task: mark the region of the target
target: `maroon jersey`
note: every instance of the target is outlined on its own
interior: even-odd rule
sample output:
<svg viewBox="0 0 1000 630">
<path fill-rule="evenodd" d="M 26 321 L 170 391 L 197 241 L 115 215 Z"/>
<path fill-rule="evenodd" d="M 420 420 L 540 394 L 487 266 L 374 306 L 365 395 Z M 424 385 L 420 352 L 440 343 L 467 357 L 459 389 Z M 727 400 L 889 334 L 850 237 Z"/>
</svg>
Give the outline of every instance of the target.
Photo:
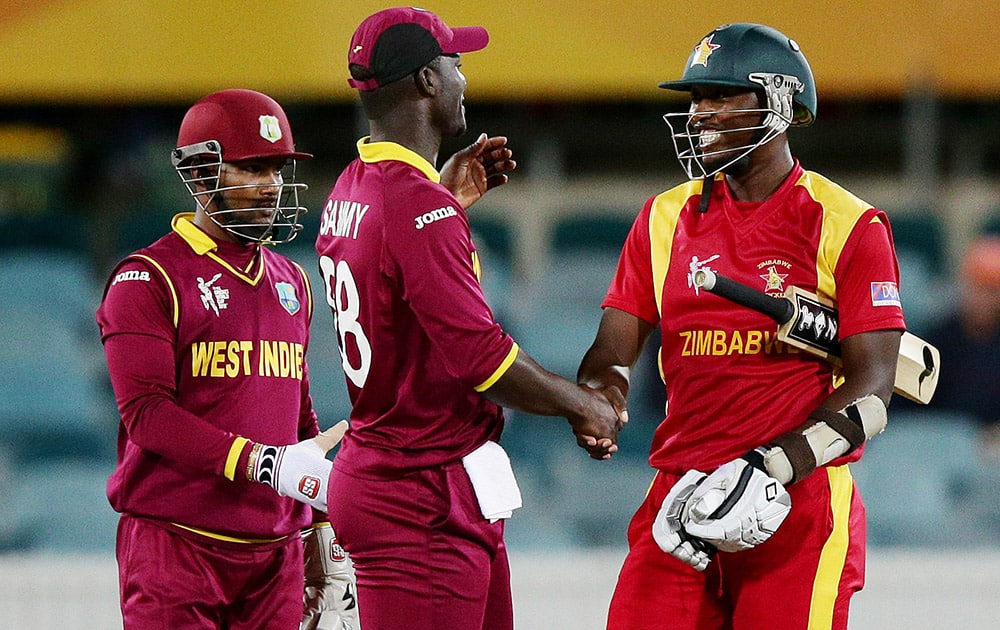
<svg viewBox="0 0 1000 630">
<path fill-rule="evenodd" d="M 395 143 L 370 143 L 365 138 L 358 143 L 360 158 L 351 163 L 339 177 L 323 210 L 316 245 L 327 300 L 333 310 L 347 386 L 353 406 L 350 428 L 334 461 L 337 469 L 368 475 L 434 466 L 458 460 L 489 439 L 498 440 L 503 424 L 502 410 L 479 394 L 503 375 L 516 356 L 517 346 L 495 321 L 479 284 L 479 263 L 465 211 L 443 185 L 434 167 L 417 154 Z"/>
<path fill-rule="evenodd" d="M 733 199 L 723 177 L 715 182 L 710 210 L 697 212 L 702 183 L 690 181 L 648 200 L 633 226 L 604 305 L 626 311 L 660 327 L 663 341 L 659 357 L 667 392 L 667 416 L 654 434 L 650 463 L 655 467 L 679 474 L 692 468 L 708 471 L 796 427 L 832 392 L 836 376 L 827 362 L 775 340 L 777 326 L 767 316 L 699 289 L 692 282 L 693 272 L 705 268 L 777 296 L 793 284 L 837 302 L 840 313 L 840 338 L 868 331 L 905 328 L 898 290 L 898 269 L 886 215 L 830 181 L 797 165 L 784 183 L 766 202 L 745 205 Z M 860 449 L 832 464 L 860 458 Z"/>
<path fill-rule="evenodd" d="M 236 463 L 242 443 L 237 436 L 268 444 L 293 444 L 319 431 L 310 397 L 305 359 L 312 302 L 307 276 L 297 264 L 265 247 L 215 242 L 190 222 L 191 215 L 177 215 L 171 233 L 121 261 L 112 272 L 97 316 L 121 417 L 117 466 L 108 483 L 108 496 L 115 510 L 242 539 L 271 539 L 295 532 L 311 522 L 310 507 L 275 493 L 271 488 L 247 481 Z"/>
</svg>

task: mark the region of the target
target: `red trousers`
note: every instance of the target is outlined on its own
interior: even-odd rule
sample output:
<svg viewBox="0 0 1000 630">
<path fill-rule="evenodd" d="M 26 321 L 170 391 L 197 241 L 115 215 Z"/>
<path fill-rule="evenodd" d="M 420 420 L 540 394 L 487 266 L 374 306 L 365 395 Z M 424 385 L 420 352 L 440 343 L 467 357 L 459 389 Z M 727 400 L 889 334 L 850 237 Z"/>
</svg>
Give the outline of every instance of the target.
<svg viewBox="0 0 1000 630">
<path fill-rule="evenodd" d="M 358 590 L 358 603 L 362 629 L 453 630 L 511 630 L 513 626 L 509 563 L 503 537 L 503 520 L 491 523 L 482 517 L 469 478 L 461 463 L 420 471 L 395 479 L 360 479 L 336 469 L 336 462 L 328 491 L 331 521 L 341 542 L 354 561 Z"/>
<path fill-rule="evenodd" d="M 821 468 L 802 481 L 788 487 L 793 507 L 783 524 L 768 541 L 753 549 L 734 553 L 717 553 L 702 574 L 659 549 L 652 536 L 651 527 L 663 499 L 679 476 L 658 473 L 644 501 L 630 523 L 628 532 L 629 548 L 610 606 L 608 630 L 829 630 L 847 630 L 849 599 L 863 587 L 866 531 L 864 507 L 847 466 Z"/>
</svg>

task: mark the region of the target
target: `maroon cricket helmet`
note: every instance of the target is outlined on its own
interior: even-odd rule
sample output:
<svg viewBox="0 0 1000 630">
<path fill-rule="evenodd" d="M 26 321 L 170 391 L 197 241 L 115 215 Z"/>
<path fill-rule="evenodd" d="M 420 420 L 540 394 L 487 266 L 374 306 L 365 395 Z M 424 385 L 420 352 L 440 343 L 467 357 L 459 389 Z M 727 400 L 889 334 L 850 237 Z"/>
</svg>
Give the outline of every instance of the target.
<svg viewBox="0 0 1000 630">
<path fill-rule="evenodd" d="M 188 110 L 181 124 L 177 144 L 179 148 L 215 140 L 221 145 L 222 161 L 235 162 L 251 159 L 279 157 L 298 160 L 312 158 L 312 154 L 296 151 L 292 133 L 286 114 L 278 103 L 270 97 L 259 92 L 243 89 L 228 89 L 211 94 L 199 100 Z"/>
</svg>

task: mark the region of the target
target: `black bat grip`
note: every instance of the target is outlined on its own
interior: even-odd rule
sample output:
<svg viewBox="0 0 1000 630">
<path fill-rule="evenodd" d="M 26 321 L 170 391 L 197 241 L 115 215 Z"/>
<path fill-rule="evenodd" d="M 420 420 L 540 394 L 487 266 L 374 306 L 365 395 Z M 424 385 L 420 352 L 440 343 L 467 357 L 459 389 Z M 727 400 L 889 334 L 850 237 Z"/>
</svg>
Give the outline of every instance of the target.
<svg viewBox="0 0 1000 630">
<path fill-rule="evenodd" d="M 695 285 L 738 304 L 754 309 L 770 317 L 780 325 L 790 321 L 795 313 L 795 306 L 791 301 L 783 297 L 777 299 L 744 284 L 719 275 L 708 269 L 700 269 L 693 274 L 693 280 Z"/>
</svg>

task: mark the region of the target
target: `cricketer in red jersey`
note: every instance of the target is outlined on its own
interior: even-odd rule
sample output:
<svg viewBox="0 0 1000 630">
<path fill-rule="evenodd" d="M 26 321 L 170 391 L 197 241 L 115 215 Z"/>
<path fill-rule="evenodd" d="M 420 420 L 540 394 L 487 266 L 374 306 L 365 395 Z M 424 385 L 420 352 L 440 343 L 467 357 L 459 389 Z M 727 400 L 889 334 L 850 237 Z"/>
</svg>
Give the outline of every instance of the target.
<svg viewBox="0 0 1000 630">
<path fill-rule="evenodd" d="M 339 507 L 330 517 L 356 564 L 362 625 L 372 628 L 507 630 L 513 626 L 508 559 L 503 537 L 504 521 L 522 502 L 509 460 L 498 442 L 503 428 L 502 404 L 533 413 L 568 417 L 579 443 L 595 459 L 611 457 L 624 412 L 620 391 L 583 388 L 539 367 L 496 322 L 479 285 L 480 268 L 465 209 L 491 186 L 488 169 L 462 202 L 443 184 L 435 165 L 442 138 L 460 135 L 466 130 L 462 98 L 466 84 L 458 55 L 485 47 L 489 37 L 482 27 L 450 28 L 431 12 L 401 7 L 374 14 L 360 24 L 349 47 L 349 68 L 371 126 L 371 135 L 358 142 L 359 156 L 339 177 L 324 207 L 316 244 L 327 302 L 332 307 L 352 409 L 351 422 L 330 478 L 329 501 Z M 514 165 L 500 136 L 492 150 L 506 171 Z M 476 143 L 490 145 L 484 133 Z"/>
<path fill-rule="evenodd" d="M 296 152 L 286 117 L 278 104 L 263 94 L 246 90 L 229 90 L 206 96 L 189 110 L 181 126 L 173 162 L 198 205 L 195 213 L 175 216 L 169 234 L 120 261 L 111 273 L 97 317 L 120 414 L 117 466 L 108 483 L 108 499 L 121 516 L 117 544 L 124 628 L 288 628 L 311 627 L 322 614 L 356 625 L 352 568 L 347 557 L 319 568 L 312 556 L 324 558 L 335 540 L 327 522 L 325 489 L 330 467 L 324 448 L 312 442 L 319 428 L 310 397 L 306 354 L 313 295 L 302 267 L 261 244 L 289 241 L 299 230 L 298 184 L 283 180 L 287 162 L 310 155 Z M 308 532 L 305 556 L 300 530 Z M 303 573 L 308 559 L 314 575 Z"/>
<path fill-rule="evenodd" d="M 659 358 L 667 395 L 667 415 L 654 434 L 649 462 L 658 471 L 628 530 L 629 549 L 610 605 L 607 628 L 635 630 L 669 627 L 683 630 L 847 628 L 849 600 L 864 582 L 865 512 L 847 463 L 861 457 L 864 439 L 882 428 L 892 390 L 899 339 L 905 324 L 898 297 L 898 270 L 886 215 L 822 176 L 803 169 L 789 152 L 786 130 L 792 124 L 808 124 L 815 116 L 816 100 L 812 74 L 796 43 L 773 29 L 751 23 L 721 26 L 703 39 L 691 54 L 682 80 L 660 85 L 692 93 L 689 112 L 668 116 L 680 161 L 693 180 L 647 200 L 624 245 L 596 338 L 580 365 L 579 382 L 628 388 L 627 373 L 654 327 L 663 335 Z M 838 303 L 843 369 L 834 371 L 828 363 L 776 341 L 776 325 L 765 316 L 700 289 L 693 274 L 706 268 L 779 297 L 787 286 L 799 286 Z"/>
</svg>

